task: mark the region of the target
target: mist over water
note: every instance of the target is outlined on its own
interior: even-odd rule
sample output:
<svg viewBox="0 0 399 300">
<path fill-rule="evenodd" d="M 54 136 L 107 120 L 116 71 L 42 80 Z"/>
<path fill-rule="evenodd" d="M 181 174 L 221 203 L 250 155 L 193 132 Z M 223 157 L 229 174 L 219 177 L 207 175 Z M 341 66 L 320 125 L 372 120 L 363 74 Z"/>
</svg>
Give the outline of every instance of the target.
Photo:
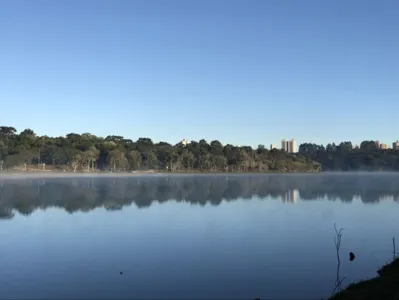
<svg viewBox="0 0 399 300">
<path fill-rule="evenodd" d="M 256 297 L 279 299 L 318 299 L 329 296 L 334 287 L 336 272 L 336 260 L 333 223 L 344 228 L 341 250 L 341 276 L 346 277 L 345 284 L 374 276 L 378 268 L 392 258 L 392 237 L 399 234 L 395 224 L 399 210 L 399 175 L 392 173 L 324 173 L 320 174 L 179 175 L 111 176 L 64 176 L 42 178 L 35 176 L 1 176 L 0 182 L 0 298 L 66 298 L 70 299 L 95 298 L 179 299 L 196 298 L 252 299 Z M 350 250 L 356 254 L 356 261 L 350 262 L 346 257 Z"/>
</svg>

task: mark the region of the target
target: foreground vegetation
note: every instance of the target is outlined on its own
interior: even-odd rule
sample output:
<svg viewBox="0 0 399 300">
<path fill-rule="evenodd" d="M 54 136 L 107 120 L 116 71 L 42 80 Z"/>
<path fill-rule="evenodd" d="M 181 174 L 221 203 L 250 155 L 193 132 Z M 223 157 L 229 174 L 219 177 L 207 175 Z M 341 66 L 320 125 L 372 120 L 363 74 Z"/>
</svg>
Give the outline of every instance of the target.
<svg viewBox="0 0 399 300">
<path fill-rule="evenodd" d="M 379 276 L 375 278 L 368 280 L 362 281 L 358 283 L 349 285 L 347 288 L 333 296 L 331 299 L 334 300 L 360 300 L 358 299 L 367 300 L 394 300 L 399 299 L 399 259 L 395 259 L 394 261 L 380 269 L 378 272 Z"/>
<path fill-rule="evenodd" d="M 379 276 L 374 278 L 349 285 L 346 289 L 342 290 L 342 283 L 345 279 L 345 277 L 341 279 L 340 274 L 340 266 L 341 262 L 340 255 L 340 250 L 342 235 L 344 229 L 342 227 L 339 231 L 334 223 L 335 234 L 334 241 L 336 250 L 337 260 L 337 271 L 336 284 L 331 297 L 328 299 L 333 300 L 353 300 L 357 299 L 368 300 L 399 300 L 399 259 L 395 258 L 397 254 L 396 250 L 395 237 L 393 237 L 393 261 L 383 267 L 377 272 Z M 350 261 L 355 260 L 355 254 L 350 251 Z"/>
<path fill-rule="evenodd" d="M 231 145 L 223 145 L 216 140 L 209 143 L 203 139 L 198 142 L 193 141 L 185 145 L 181 143 L 174 145 L 164 142 L 154 143 L 150 138 L 140 138 L 135 142 L 120 136 L 98 137 L 89 133 L 81 134 L 70 133 L 64 137 L 37 136 L 31 129 L 26 129 L 19 133 L 12 127 L 1 126 L 0 131 L 0 170 L 12 168 L 23 170 L 28 170 L 29 165 L 35 165 L 37 170 L 89 171 L 108 170 L 119 171 L 142 170 L 161 170 L 170 172 L 185 171 L 240 172 L 263 172 L 268 171 L 291 172 L 297 172 L 320 171 L 320 165 L 299 154 L 292 154 L 276 149 L 269 151 L 260 145 L 257 150 L 247 146 L 239 147 Z"/>
<path fill-rule="evenodd" d="M 333 143 L 326 146 L 309 143 L 304 143 L 299 146 L 299 153 L 321 164 L 322 171 L 355 171 L 359 170 L 376 171 L 399 171 L 399 149 L 380 149 L 375 141 L 363 141 L 359 147 L 353 147 L 352 142 L 342 142 L 337 145 Z"/>
</svg>

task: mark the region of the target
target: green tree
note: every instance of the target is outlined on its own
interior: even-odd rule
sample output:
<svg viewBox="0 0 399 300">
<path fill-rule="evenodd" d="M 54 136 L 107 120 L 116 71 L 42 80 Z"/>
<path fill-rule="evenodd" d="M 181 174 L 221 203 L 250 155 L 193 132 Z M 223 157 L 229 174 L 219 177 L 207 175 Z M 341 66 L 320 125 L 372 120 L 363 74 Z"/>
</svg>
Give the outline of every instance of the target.
<svg viewBox="0 0 399 300">
<path fill-rule="evenodd" d="M 327 165 L 336 167 L 338 160 L 334 158 L 335 152 L 331 152 L 332 157 L 327 159 L 323 153 L 322 146 L 316 147 L 311 151 L 303 150 L 307 147 L 300 146 L 301 153 L 294 155 L 276 150 L 268 151 L 263 146 L 253 150 L 250 146 L 237 147 L 230 145 L 223 146 L 220 141 L 214 140 L 209 143 L 204 139 L 197 141 L 192 141 L 188 144 L 179 143 L 174 146 L 165 142 L 154 143 L 150 138 L 141 137 L 136 141 L 117 135 L 110 135 L 105 138 L 88 133 L 79 134 L 75 133 L 70 133 L 63 137 L 38 136 L 32 129 L 26 129 L 18 134 L 15 128 L 8 126 L 0 126 L 0 154 L 1 168 L 17 167 L 21 169 L 38 169 L 42 163 L 46 165 L 46 169 L 65 169 L 69 168 L 74 171 L 114 170 L 121 169 L 125 170 L 156 169 L 175 172 L 176 171 L 263 171 L 273 169 L 279 164 L 284 164 L 287 170 L 313 170 L 313 160 L 324 160 L 328 161 Z M 397 155 L 393 153 L 386 156 L 384 161 L 391 166 L 395 164 Z M 352 161 L 348 157 L 354 152 L 350 150 L 342 160 Z M 380 160 L 376 159 L 373 164 L 378 167 Z M 359 165 L 364 165 L 365 160 L 359 159 Z M 305 159 L 300 159 L 299 155 L 304 155 Z M 341 145 L 336 149 L 343 149 Z M 373 153 L 369 155 L 377 155 Z"/>
<path fill-rule="evenodd" d="M 109 164 L 111 164 L 114 171 L 116 170 L 116 167 L 124 167 L 126 164 L 126 158 L 124 153 L 118 150 L 113 150 L 108 153 L 107 161 L 108 159 Z"/>
<path fill-rule="evenodd" d="M 140 152 L 136 150 L 132 150 L 127 154 L 128 162 L 130 166 L 133 170 L 139 170 L 141 167 L 142 162 L 142 158 Z"/>
</svg>

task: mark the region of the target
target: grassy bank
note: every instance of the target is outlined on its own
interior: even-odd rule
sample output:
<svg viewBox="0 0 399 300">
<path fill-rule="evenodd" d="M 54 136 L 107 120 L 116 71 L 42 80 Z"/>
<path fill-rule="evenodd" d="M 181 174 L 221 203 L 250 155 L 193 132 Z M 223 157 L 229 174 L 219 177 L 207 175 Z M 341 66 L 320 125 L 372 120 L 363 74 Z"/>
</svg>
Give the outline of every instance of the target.
<svg viewBox="0 0 399 300">
<path fill-rule="evenodd" d="M 394 261 L 388 264 L 383 267 L 377 272 L 378 276 L 374 278 L 349 285 L 348 287 L 335 295 L 330 299 L 333 300 L 399 300 L 399 259 L 395 259 Z"/>
</svg>

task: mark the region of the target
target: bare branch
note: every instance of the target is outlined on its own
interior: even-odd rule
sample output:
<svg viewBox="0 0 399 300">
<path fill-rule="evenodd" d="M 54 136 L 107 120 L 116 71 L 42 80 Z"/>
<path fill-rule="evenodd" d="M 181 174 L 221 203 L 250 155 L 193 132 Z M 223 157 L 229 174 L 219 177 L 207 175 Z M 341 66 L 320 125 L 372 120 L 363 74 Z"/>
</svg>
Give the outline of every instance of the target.
<svg viewBox="0 0 399 300">
<path fill-rule="evenodd" d="M 331 295 L 330 297 L 331 299 L 336 291 L 339 292 L 342 290 L 342 282 L 343 282 L 345 278 L 344 277 L 341 281 L 340 276 L 340 252 L 339 254 L 340 249 L 342 236 L 343 228 L 342 228 L 338 230 L 335 223 L 334 224 L 334 229 L 336 234 L 334 238 L 334 242 L 336 250 L 337 262 L 337 266 L 336 283 Z"/>
<path fill-rule="evenodd" d="M 333 291 L 332 292 L 331 296 L 329 297 L 332 298 L 335 292 L 338 288 L 341 289 L 342 283 L 346 278 L 346 277 L 343 278 L 337 283 Z"/>
<path fill-rule="evenodd" d="M 334 222 L 334 227 L 336 234 L 336 236 L 334 238 L 334 245 L 335 243 L 337 257 L 338 265 L 340 265 L 340 257 L 339 252 L 341 244 L 342 232 L 344 229 L 342 228 L 338 230 L 335 223 Z"/>
</svg>

